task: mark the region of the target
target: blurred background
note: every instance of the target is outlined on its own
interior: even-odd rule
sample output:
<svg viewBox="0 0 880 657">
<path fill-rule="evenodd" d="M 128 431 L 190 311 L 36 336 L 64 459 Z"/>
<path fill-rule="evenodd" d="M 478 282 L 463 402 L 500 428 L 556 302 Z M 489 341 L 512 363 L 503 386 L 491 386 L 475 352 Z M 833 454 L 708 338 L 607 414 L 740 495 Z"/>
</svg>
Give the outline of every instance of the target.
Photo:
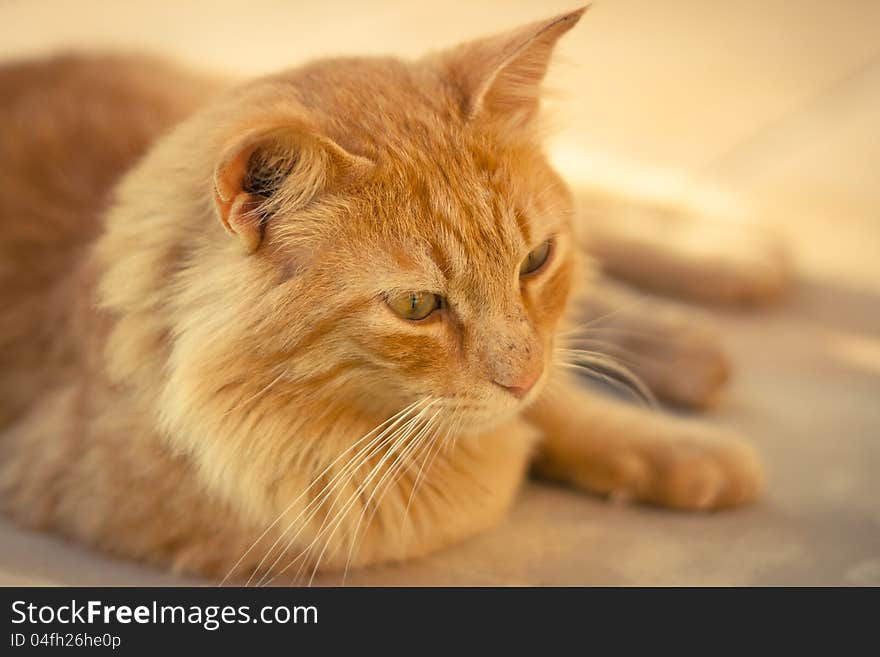
<svg viewBox="0 0 880 657">
<path fill-rule="evenodd" d="M 751 435 L 768 461 L 770 485 L 765 501 L 753 508 L 709 517 L 616 506 L 562 489 L 531 483 L 509 518 L 496 531 L 422 562 L 356 574 L 350 584 L 880 584 L 880 262 L 880 0 L 662 0 L 597 0 L 580 25 L 562 40 L 549 80 L 556 126 L 550 152 L 570 180 L 614 179 L 672 194 L 735 197 L 743 215 L 778 232 L 795 257 L 798 281 L 792 294 L 775 307 L 754 311 L 716 310 L 737 368 L 737 380 L 713 419 Z M 314 57 L 344 54 L 396 54 L 410 57 L 576 8 L 578 3 L 552 0 L 406 1 L 195 0 L 45 1 L 4 0 L 0 5 L 0 61 L 68 50 L 153 52 L 212 73 L 243 77 L 289 67 Z M 0 584 L 170 584 L 181 579 L 103 558 L 46 537 L 21 532 L 0 524 Z"/>
</svg>

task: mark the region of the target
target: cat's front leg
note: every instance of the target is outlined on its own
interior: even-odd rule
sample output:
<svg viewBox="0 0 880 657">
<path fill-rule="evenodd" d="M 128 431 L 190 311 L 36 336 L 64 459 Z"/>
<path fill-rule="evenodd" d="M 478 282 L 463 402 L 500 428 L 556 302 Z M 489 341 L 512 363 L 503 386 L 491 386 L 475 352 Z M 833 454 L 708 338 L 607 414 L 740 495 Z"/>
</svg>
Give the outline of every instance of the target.
<svg viewBox="0 0 880 657">
<path fill-rule="evenodd" d="M 539 427 L 545 436 L 534 466 L 539 474 L 600 493 L 681 509 L 707 509 L 737 506 L 754 500 L 761 490 L 763 482 L 762 466 L 754 448 L 734 434 L 693 421 L 669 416 L 609 400 L 581 389 L 572 381 L 558 378 L 527 413 L 528 419 Z"/>
</svg>

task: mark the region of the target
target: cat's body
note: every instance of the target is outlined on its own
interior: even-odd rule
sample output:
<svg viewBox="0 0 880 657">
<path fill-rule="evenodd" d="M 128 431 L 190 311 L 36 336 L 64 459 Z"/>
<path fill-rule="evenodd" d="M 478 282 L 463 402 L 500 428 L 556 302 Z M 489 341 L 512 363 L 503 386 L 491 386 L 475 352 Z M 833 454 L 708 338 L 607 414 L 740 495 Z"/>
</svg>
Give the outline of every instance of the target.
<svg viewBox="0 0 880 657">
<path fill-rule="evenodd" d="M 542 473 L 594 490 L 685 508 L 728 506 L 751 500 L 760 488 L 760 469 L 750 448 L 699 424 L 664 417 L 587 394 L 565 370 L 561 331 L 571 330 L 572 291 L 589 298 L 588 280 L 572 231 L 572 199 L 544 160 L 534 128 L 535 92 L 556 39 L 581 16 L 575 13 L 409 64 L 390 59 L 324 61 L 224 94 L 222 82 L 187 76 L 155 62 L 128 59 L 69 58 L 0 67 L 0 160 L 0 504 L 6 514 L 29 526 L 50 529 L 108 550 L 217 576 L 273 578 L 423 555 L 493 525 L 509 505 L 533 458 Z M 437 310 L 418 323 L 394 316 L 388 308 L 397 293 L 424 290 L 437 295 Z M 545 239 L 542 263 L 517 281 L 516 263 Z M 668 398 L 699 403 L 702 393 L 670 391 Z"/>
</svg>

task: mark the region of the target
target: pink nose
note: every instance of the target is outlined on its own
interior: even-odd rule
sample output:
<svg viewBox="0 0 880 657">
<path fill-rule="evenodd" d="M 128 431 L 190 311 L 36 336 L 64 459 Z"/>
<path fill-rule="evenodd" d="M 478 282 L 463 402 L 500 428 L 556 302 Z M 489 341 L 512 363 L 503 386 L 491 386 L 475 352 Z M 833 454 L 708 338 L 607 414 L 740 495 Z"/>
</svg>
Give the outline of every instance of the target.
<svg viewBox="0 0 880 657">
<path fill-rule="evenodd" d="M 513 394 L 516 398 L 521 399 L 530 391 L 541 377 L 543 370 L 543 364 L 537 368 L 522 375 L 516 380 L 511 383 L 503 383 L 495 381 L 496 384 Z"/>
</svg>

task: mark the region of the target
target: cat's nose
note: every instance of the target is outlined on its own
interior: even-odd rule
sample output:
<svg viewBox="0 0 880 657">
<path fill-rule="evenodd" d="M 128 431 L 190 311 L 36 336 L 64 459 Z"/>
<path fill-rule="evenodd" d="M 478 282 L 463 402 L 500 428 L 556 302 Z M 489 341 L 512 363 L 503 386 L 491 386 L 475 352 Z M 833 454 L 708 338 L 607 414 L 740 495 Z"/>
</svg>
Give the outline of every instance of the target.
<svg viewBox="0 0 880 657">
<path fill-rule="evenodd" d="M 501 382 L 496 380 L 495 383 L 509 392 L 519 399 L 524 398 L 534 386 L 540 378 L 543 372 L 543 363 L 539 366 L 524 373 L 512 381 Z"/>
</svg>

